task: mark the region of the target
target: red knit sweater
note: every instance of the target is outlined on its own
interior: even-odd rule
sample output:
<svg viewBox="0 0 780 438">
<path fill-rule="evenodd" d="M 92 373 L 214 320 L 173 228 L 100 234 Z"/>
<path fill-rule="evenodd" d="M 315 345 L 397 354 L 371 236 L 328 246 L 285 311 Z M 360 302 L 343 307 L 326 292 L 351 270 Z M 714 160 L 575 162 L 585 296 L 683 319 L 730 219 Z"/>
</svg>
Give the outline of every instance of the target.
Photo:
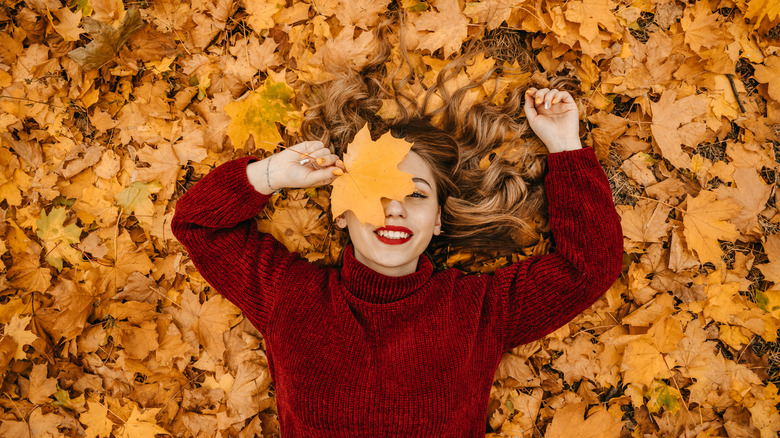
<svg viewBox="0 0 780 438">
<path fill-rule="evenodd" d="M 291 253 L 271 236 L 258 232 L 252 217 L 260 213 L 268 199 L 250 185 L 245 171 L 250 157 L 230 161 L 213 170 L 179 199 L 172 225 L 176 238 L 185 245 L 197 269 L 218 292 L 239 307 L 265 338 L 270 372 L 275 383 L 281 433 L 286 437 L 330 437 L 383 436 L 478 437 L 485 436 L 489 393 L 502 353 L 524 343 L 536 340 L 567 323 L 601 296 L 619 275 L 622 263 L 622 233 L 606 176 L 590 148 L 548 155 L 549 171 L 545 183 L 551 229 L 557 246 L 555 253 L 531 258 L 496 271 L 494 275 L 471 276 L 453 268 L 435 273 L 429 260 L 421 255 L 416 273 L 401 277 L 385 277 L 355 260 L 351 246 L 345 249 L 343 268 L 319 268 Z"/>
</svg>

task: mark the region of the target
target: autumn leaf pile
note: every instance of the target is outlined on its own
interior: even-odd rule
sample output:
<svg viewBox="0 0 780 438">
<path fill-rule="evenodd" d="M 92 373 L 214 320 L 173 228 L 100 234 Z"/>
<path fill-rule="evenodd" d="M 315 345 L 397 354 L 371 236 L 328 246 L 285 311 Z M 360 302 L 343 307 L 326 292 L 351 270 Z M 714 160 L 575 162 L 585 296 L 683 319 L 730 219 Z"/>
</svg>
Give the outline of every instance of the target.
<svg viewBox="0 0 780 438">
<path fill-rule="evenodd" d="M 330 78 L 332 64 L 357 71 L 374 52 L 373 28 L 384 18 L 405 10 L 407 45 L 424 87 L 432 84 L 438 71 L 470 41 L 481 40 L 496 50 L 475 59 L 456 80 L 460 86 L 499 63 L 515 64 L 513 45 L 528 36 L 540 73 L 504 79 L 503 88 L 541 84 L 554 74 L 579 78 L 585 143 L 596 149 L 610 179 L 625 235 L 625 273 L 593 307 L 556 333 L 506 354 L 495 376 L 486 429 L 489 436 L 600 436 L 775 437 L 780 427 L 780 347 L 780 250 L 777 155 L 780 126 L 780 7 L 775 0 L 493 0 L 466 2 L 451 0 L 211 0 L 126 3 L 119 0 L 8 0 L 0 10 L 0 244 L 3 264 L 0 276 L 0 373 L 2 384 L 0 436 L 151 437 L 161 433 L 177 436 L 278 436 L 274 392 L 260 334 L 201 278 L 169 229 L 176 201 L 191 185 L 218 164 L 246 154 L 258 154 L 296 141 L 303 111 L 294 96 Z M 285 191 L 265 212 L 258 225 L 307 258 L 327 263 L 335 259 L 343 243 L 327 221 L 328 189 Z M 473 271 L 487 271 L 507 260 L 475 262 Z M 489 95 L 488 82 L 469 96 L 474 102 Z"/>
</svg>

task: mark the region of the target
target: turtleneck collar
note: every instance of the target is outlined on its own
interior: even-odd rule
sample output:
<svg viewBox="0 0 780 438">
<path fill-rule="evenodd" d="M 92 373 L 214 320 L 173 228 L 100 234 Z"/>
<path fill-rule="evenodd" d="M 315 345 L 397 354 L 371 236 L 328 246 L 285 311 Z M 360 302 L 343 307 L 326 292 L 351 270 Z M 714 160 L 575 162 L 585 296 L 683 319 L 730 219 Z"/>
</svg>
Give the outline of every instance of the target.
<svg viewBox="0 0 780 438">
<path fill-rule="evenodd" d="M 422 286 L 430 277 L 433 271 L 433 265 L 425 255 L 421 255 L 418 261 L 417 269 L 414 273 L 398 277 L 387 276 L 373 270 L 356 259 L 353 250 L 353 245 L 349 244 L 344 250 L 343 259 L 343 266 L 341 272 L 342 281 L 350 293 L 361 300 L 373 303 L 388 303 L 400 300 L 412 294 Z"/>
</svg>

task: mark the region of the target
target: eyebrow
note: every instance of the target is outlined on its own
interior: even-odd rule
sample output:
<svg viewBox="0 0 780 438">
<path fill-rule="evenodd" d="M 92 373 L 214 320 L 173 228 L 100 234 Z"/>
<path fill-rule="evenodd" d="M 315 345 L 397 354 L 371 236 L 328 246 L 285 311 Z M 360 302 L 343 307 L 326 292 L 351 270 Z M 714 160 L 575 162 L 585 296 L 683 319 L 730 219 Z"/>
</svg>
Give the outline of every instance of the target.
<svg viewBox="0 0 780 438">
<path fill-rule="evenodd" d="M 424 183 L 430 187 L 431 188 L 432 188 L 431 184 L 426 181 L 425 179 L 418 177 L 414 177 L 411 179 L 415 182 L 420 182 Z"/>
</svg>

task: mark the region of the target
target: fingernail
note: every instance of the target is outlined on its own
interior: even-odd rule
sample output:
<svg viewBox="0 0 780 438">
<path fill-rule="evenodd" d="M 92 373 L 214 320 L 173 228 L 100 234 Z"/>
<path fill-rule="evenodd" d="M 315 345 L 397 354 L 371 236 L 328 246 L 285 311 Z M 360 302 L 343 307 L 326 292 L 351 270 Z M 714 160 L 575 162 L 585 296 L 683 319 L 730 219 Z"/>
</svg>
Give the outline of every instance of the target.
<svg viewBox="0 0 780 438">
<path fill-rule="evenodd" d="M 317 158 L 316 161 L 317 164 L 320 165 L 324 164 L 325 160 L 324 158 Z"/>
<path fill-rule="evenodd" d="M 340 168 L 336 168 L 332 170 L 333 175 L 339 176 L 344 174 L 343 170 L 340 169 Z"/>
<path fill-rule="evenodd" d="M 550 105 L 550 102 L 549 101 L 545 101 L 544 107 L 545 109 L 549 109 Z"/>
<path fill-rule="evenodd" d="M 336 164 L 338 165 L 336 166 L 343 166 L 344 164 L 344 162 L 340 159 L 338 159 Z"/>
<path fill-rule="evenodd" d="M 557 103 L 557 97 L 553 98 L 552 102 L 553 104 Z"/>
<path fill-rule="evenodd" d="M 305 158 L 307 159 L 304 159 L 300 161 L 300 165 L 304 165 L 311 161 L 309 158 Z"/>
<path fill-rule="evenodd" d="M 537 97 L 536 100 L 536 104 L 540 104 L 541 102 L 541 97 Z"/>
</svg>

